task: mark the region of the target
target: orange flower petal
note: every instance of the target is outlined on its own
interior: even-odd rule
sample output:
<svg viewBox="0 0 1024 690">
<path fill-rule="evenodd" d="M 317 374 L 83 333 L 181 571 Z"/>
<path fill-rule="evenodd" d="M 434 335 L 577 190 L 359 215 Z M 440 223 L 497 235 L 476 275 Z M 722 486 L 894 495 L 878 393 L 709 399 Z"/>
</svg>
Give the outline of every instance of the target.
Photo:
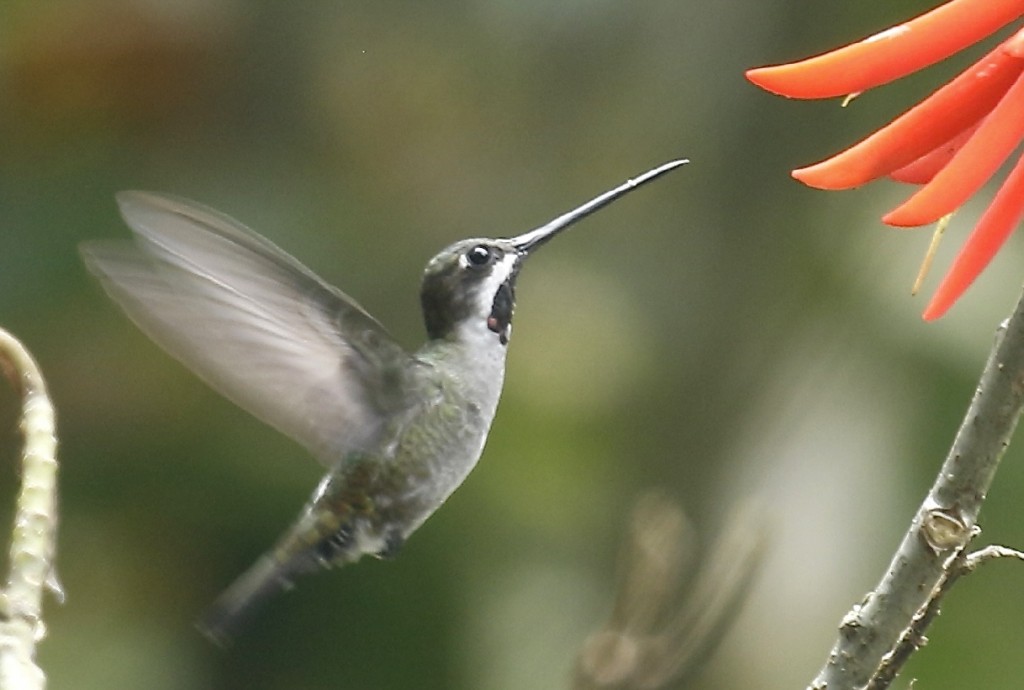
<svg viewBox="0 0 1024 690">
<path fill-rule="evenodd" d="M 949 141 L 912 162 L 890 173 L 889 177 L 896 181 L 921 185 L 930 182 L 934 177 L 953 157 L 963 146 L 976 130 L 979 125 L 975 124 L 962 132 Z"/>
<path fill-rule="evenodd" d="M 923 318 L 928 321 L 941 317 L 963 293 L 988 264 L 1024 216 L 1024 155 L 1018 161 L 961 249 L 923 314 Z"/>
<path fill-rule="evenodd" d="M 900 206 L 883 217 L 883 223 L 903 227 L 924 225 L 934 221 L 958 208 L 990 178 L 1024 137 L 1024 78 L 1019 78 L 980 125 L 975 133 L 946 166 L 927 184 Z"/>
<path fill-rule="evenodd" d="M 818 56 L 794 63 L 748 70 L 745 75 L 753 83 L 771 92 L 794 98 L 826 98 L 857 93 L 899 78 L 936 62 L 984 38 L 1024 14 L 1024 0 L 952 0 L 929 12 L 858 42 Z"/>
<path fill-rule="evenodd" d="M 893 172 L 949 141 L 989 113 L 1024 71 L 1024 60 L 1012 56 L 1000 46 L 996 48 L 923 101 L 901 115 L 884 127 L 848 149 L 820 163 L 794 171 L 792 176 L 810 186 L 823 189 L 845 189 L 857 186 Z"/>
</svg>

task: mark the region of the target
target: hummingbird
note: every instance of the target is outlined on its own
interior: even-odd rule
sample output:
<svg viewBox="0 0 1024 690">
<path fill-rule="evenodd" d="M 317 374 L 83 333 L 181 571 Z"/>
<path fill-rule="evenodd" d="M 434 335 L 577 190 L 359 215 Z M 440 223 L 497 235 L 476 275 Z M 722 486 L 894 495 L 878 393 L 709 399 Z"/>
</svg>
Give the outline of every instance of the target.
<svg viewBox="0 0 1024 690">
<path fill-rule="evenodd" d="M 471 238 L 452 243 L 429 261 L 422 276 L 421 303 L 428 341 L 412 354 L 402 348 L 364 308 L 268 240 L 229 217 L 197 203 L 157 193 L 126 191 L 116 195 L 121 215 L 134 234 L 132 240 L 94 240 L 81 244 L 83 260 L 107 293 L 142 331 L 220 394 L 303 446 L 328 469 L 297 519 L 272 547 L 224 591 L 197 623 L 202 632 L 217 643 L 227 643 L 257 606 L 304 574 L 357 561 L 364 555 L 392 558 L 406 540 L 461 484 L 481 456 L 501 393 L 515 301 L 515 282 L 525 260 L 562 230 L 640 186 L 688 162 L 681 158 L 654 168 L 535 229 L 510 238 Z"/>
</svg>

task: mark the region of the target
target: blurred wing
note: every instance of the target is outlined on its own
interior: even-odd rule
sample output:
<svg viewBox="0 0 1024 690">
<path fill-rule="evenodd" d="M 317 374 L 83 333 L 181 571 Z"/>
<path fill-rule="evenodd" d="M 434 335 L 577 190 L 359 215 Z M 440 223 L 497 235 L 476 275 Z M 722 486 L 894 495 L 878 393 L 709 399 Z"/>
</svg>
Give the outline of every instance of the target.
<svg viewBox="0 0 1024 690">
<path fill-rule="evenodd" d="M 101 241 L 83 243 L 82 254 L 88 267 L 101 281 L 105 290 L 146 334 L 228 399 L 305 446 L 327 466 L 337 462 L 345 452 L 366 447 L 378 436 L 385 418 L 406 398 L 400 394 L 412 358 L 355 302 L 268 241 L 228 217 L 187 201 L 144 192 L 122 192 L 117 197 L 122 215 L 135 234 L 135 242 Z"/>
</svg>

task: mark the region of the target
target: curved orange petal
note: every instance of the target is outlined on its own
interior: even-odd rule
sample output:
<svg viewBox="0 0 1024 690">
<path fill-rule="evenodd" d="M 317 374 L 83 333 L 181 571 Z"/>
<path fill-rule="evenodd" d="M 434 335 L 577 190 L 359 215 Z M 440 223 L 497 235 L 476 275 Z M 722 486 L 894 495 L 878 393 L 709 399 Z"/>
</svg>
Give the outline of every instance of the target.
<svg viewBox="0 0 1024 690">
<path fill-rule="evenodd" d="M 1024 216 L 1024 155 L 1018 161 L 961 249 L 949 271 L 943 279 L 923 314 L 923 318 L 929 321 L 941 317 L 963 293 L 989 263 Z"/>
<path fill-rule="evenodd" d="M 747 70 L 746 77 L 755 84 L 778 95 L 804 99 L 834 97 L 857 93 L 899 78 L 936 62 L 984 38 L 1024 14 L 1024 0 L 952 0 L 924 14 L 853 44 L 799 62 Z"/>
<path fill-rule="evenodd" d="M 978 123 L 957 134 L 954 138 L 910 163 L 890 173 L 889 177 L 896 181 L 921 185 L 930 182 L 934 177 L 953 157 L 976 131 Z"/>
<path fill-rule="evenodd" d="M 1015 58 L 999 46 L 921 102 L 854 146 L 822 162 L 794 171 L 792 176 L 810 186 L 822 189 L 844 189 L 858 186 L 899 169 L 954 138 L 959 133 L 975 124 L 995 107 L 999 101 L 1024 71 L 1024 59 Z"/>
<path fill-rule="evenodd" d="M 968 141 L 945 167 L 927 184 L 901 205 L 883 217 L 883 222 L 896 226 L 916 226 L 928 224 L 958 208 L 987 181 L 1024 137 L 1024 78 L 1018 78 Z"/>
</svg>

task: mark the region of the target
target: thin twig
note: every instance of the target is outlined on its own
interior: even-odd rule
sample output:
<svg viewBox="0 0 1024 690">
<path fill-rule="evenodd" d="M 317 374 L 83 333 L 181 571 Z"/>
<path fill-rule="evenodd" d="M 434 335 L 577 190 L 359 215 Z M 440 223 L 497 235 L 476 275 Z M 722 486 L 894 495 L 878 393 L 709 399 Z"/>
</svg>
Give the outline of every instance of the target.
<svg viewBox="0 0 1024 690">
<path fill-rule="evenodd" d="M 868 684 L 905 631 L 911 628 L 913 617 L 925 607 L 932 594 L 946 576 L 949 567 L 977 532 L 977 516 L 1024 406 L 1024 294 L 1011 317 L 997 328 L 995 342 L 968 411 L 932 488 L 914 518 L 878 587 L 844 617 L 838 637 L 825 665 L 809 687 L 815 690 L 855 690 Z"/>
<path fill-rule="evenodd" d="M 22 484 L 18 497 L 10 548 L 10 572 L 6 588 L 0 592 L 0 690 L 43 690 L 46 676 L 35 662 L 35 645 L 46 634 L 41 615 L 42 592 L 48 588 L 63 599 L 53 571 L 57 514 L 56 489 L 56 443 L 54 410 L 38 367 L 26 349 L 10 334 L 0 328 L 0 369 L 11 381 L 22 397 L 22 412 L 20 427 L 25 439 L 22 457 Z"/>
<path fill-rule="evenodd" d="M 938 615 L 942 601 L 960 577 L 975 571 L 981 564 L 998 559 L 1011 558 L 1024 561 L 1024 553 L 1010 548 L 997 545 L 990 545 L 969 554 L 964 550 L 960 550 L 950 565 L 946 575 L 935 589 L 925 606 L 916 614 L 891 653 L 887 654 L 864 690 L 886 690 L 901 670 L 912 654 L 926 643 L 925 632 Z"/>
</svg>

